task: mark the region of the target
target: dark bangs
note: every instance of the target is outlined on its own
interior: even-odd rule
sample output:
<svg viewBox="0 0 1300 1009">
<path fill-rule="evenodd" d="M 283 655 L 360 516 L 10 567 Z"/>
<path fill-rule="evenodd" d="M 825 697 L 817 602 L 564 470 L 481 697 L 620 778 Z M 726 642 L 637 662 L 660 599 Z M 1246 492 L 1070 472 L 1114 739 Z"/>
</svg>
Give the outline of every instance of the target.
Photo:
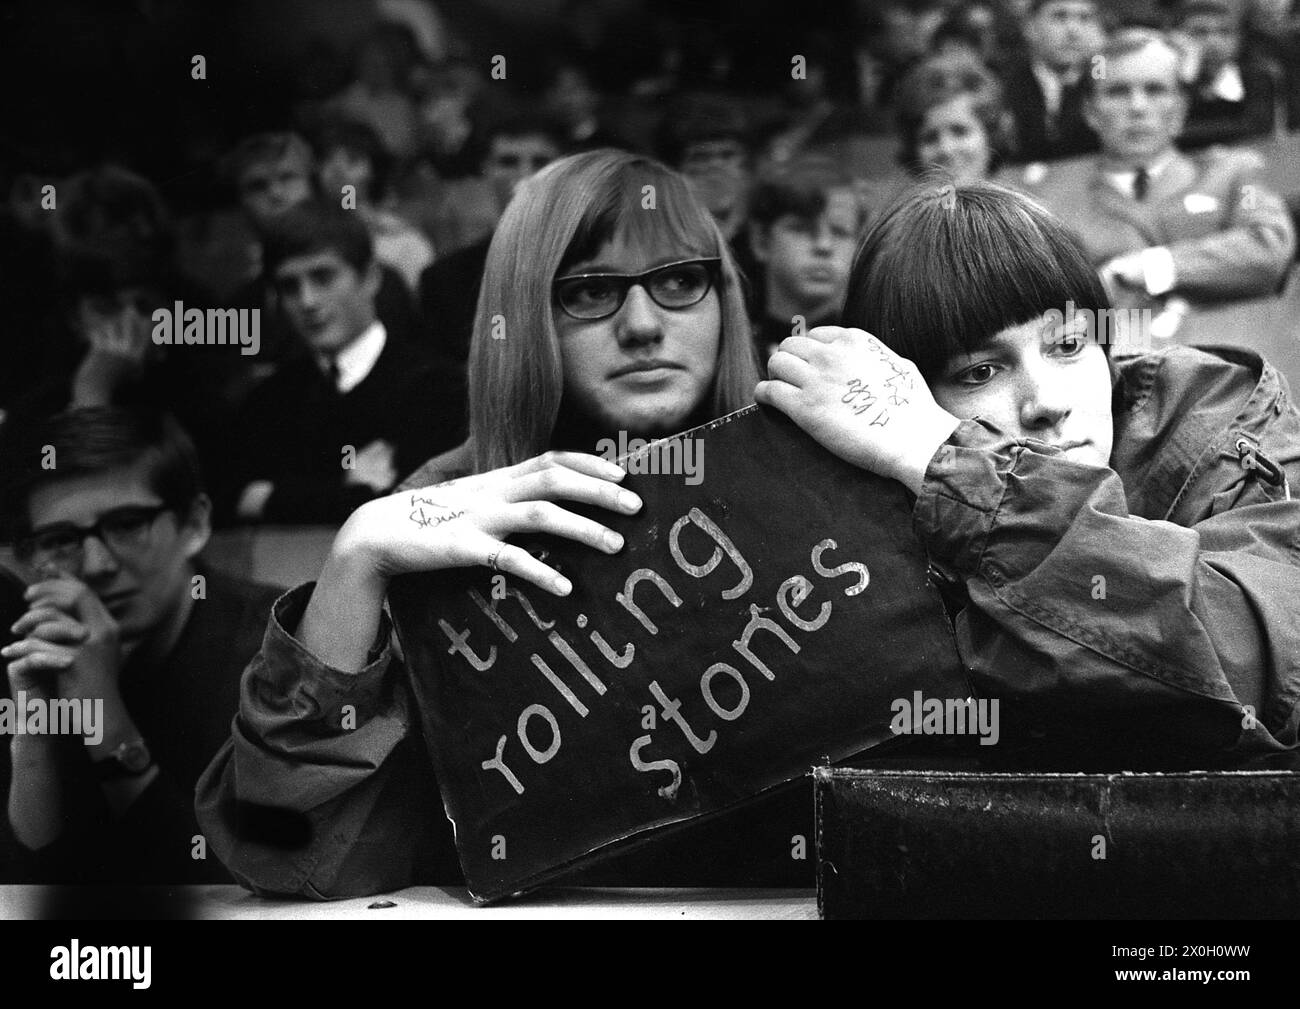
<svg viewBox="0 0 1300 1009">
<path fill-rule="evenodd" d="M 606 243 L 621 234 L 629 244 L 642 248 L 666 243 L 678 250 L 683 258 L 707 258 L 721 255 L 712 221 L 707 212 L 692 194 L 683 178 L 652 159 L 637 158 L 616 166 L 602 181 L 583 214 L 558 268 L 558 276 L 574 264 L 594 257 Z"/>
<path fill-rule="evenodd" d="M 1054 309 L 1066 316 L 1070 306 L 1099 313 L 1111 307 L 1097 274 L 1073 234 L 1043 207 L 1023 195 L 989 183 L 954 186 L 939 179 L 912 190 L 895 204 L 864 237 L 852 266 L 841 324 L 866 330 L 915 363 L 928 381 L 937 376 L 955 354 L 972 352 L 1002 330 L 1029 322 Z"/>
</svg>

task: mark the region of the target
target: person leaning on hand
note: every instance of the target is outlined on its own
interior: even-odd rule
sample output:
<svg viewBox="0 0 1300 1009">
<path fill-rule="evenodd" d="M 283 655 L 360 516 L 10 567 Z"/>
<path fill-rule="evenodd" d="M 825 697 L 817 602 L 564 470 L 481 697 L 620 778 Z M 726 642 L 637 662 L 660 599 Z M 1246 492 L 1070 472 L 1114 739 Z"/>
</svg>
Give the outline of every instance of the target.
<svg viewBox="0 0 1300 1009">
<path fill-rule="evenodd" d="M 827 449 L 857 466 L 903 483 L 916 497 L 912 526 L 955 613 L 956 643 L 978 695 L 1001 699 L 1003 745 L 991 756 L 1036 769 L 1155 770 L 1296 764 L 1300 715 L 1300 498 L 1300 416 L 1278 371 L 1243 349 L 1181 347 L 1116 360 L 1091 326 L 1110 306 L 1097 277 L 1064 224 L 1024 196 L 987 184 L 919 189 L 891 208 L 864 239 L 851 271 L 841 327 L 823 327 L 783 341 L 755 398 L 784 412 Z"/>
<path fill-rule="evenodd" d="M 31 582 L 23 597 L 25 609 L 9 629 L 15 639 L 2 650 L 11 698 L 44 707 L 55 701 L 75 702 L 81 717 L 61 734 L 14 734 L 0 756 L 0 787 L 7 787 L 6 846 L 17 854 L 11 881 L 172 883 L 229 881 L 217 858 L 208 856 L 193 815 L 193 783 L 226 734 L 237 704 L 239 670 L 255 650 L 275 590 L 210 572 L 195 559 L 209 538 L 209 507 L 191 441 L 173 421 L 152 415 L 107 408 L 86 408 L 35 421 L 16 419 L 6 424 L 2 457 L 4 516 L 17 558 Z"/>
</svg>

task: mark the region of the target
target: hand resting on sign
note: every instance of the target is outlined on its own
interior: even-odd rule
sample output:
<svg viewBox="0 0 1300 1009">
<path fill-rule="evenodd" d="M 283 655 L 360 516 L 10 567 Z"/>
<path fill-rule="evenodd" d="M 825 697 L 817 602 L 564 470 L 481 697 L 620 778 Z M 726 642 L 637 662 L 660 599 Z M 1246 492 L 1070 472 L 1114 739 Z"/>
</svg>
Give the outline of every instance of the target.
<svg viewBox="0 0 1300 1009">
<path fill-rule="evenodd" d="M 336 537 L 301 622 L 299 637 L 323 662 L 346 671 L 360 671 L 376 634 L 388 581 L 397 574 L 481 565 L 518 577 L 556 595 L 567 595 L 573 586 L 555 570 L 505 538 L 521 533 L 545 533 L 566 537 L 612 555 L 623 547 L 623 538 L 600 523 L 573 513 L 555 503 L 562 500 L 579 502 L 630 515 L 641 507 L 640 497 L 616 485 L 626 475 L 621 467 L 590 454 L 551 452 L 516 465 L 415 490 L 403 491 L 367 502 L 354 512 Z"/>
<path fill-rule="evenodd" d="M 918 494 L 930 459 L 958 425 L 959 419 L 938 405 L 916 366 L 861 329 L 824 326 L 784 340 L 769 362 L 769 380 L 758 383 L 755 399 L 784 412 L 819 443 L 844 460 L 882 476 L 898 480 Z"/>
</svg>

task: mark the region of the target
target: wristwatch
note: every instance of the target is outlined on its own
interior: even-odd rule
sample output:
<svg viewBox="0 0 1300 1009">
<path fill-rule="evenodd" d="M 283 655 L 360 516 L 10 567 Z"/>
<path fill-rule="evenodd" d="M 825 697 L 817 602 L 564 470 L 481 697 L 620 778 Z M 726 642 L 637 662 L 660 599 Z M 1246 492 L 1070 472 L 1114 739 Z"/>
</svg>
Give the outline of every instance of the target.
<svg viewBox="0 0 1300 1009">
<path fill-rule="evenodd" d="M 121 744 L 112 751 L 107 758 L 93 764 L 97 780 L 101 782 L 138 777 L 148 771 L 153 765 L 153 758 L 143 738 L 137 737 Z"/>
</svg>

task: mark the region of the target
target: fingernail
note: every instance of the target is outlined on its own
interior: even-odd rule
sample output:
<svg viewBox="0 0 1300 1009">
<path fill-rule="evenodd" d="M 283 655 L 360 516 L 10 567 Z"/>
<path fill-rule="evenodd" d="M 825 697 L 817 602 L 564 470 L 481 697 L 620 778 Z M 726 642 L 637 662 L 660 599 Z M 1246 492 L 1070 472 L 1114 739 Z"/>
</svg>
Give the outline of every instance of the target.
<svg viewBox="0 0 1300 1009">
<path fill-rule="evenodd" d="M 608 530 L 604 535 L 603 539 L 608 549 L 615 551 L 621 549 L 624 543 L 624 538 L 619 534 Z"/>
<path fill-rule="evenodd" d="M 620 493 L 618 501 L 622 507 L 627 510 L 637 510 L 641 505 L 641 499 L 635 494 L 629 491 L 625 491 Z"/>
<path fill-rule="evenodd" d="M 555 579 L 553 583 L 556 592 L 561 595 L 568 595 L 572 590 L 572 584 L 567 578 L 560 576 Z"/>
</svg>

